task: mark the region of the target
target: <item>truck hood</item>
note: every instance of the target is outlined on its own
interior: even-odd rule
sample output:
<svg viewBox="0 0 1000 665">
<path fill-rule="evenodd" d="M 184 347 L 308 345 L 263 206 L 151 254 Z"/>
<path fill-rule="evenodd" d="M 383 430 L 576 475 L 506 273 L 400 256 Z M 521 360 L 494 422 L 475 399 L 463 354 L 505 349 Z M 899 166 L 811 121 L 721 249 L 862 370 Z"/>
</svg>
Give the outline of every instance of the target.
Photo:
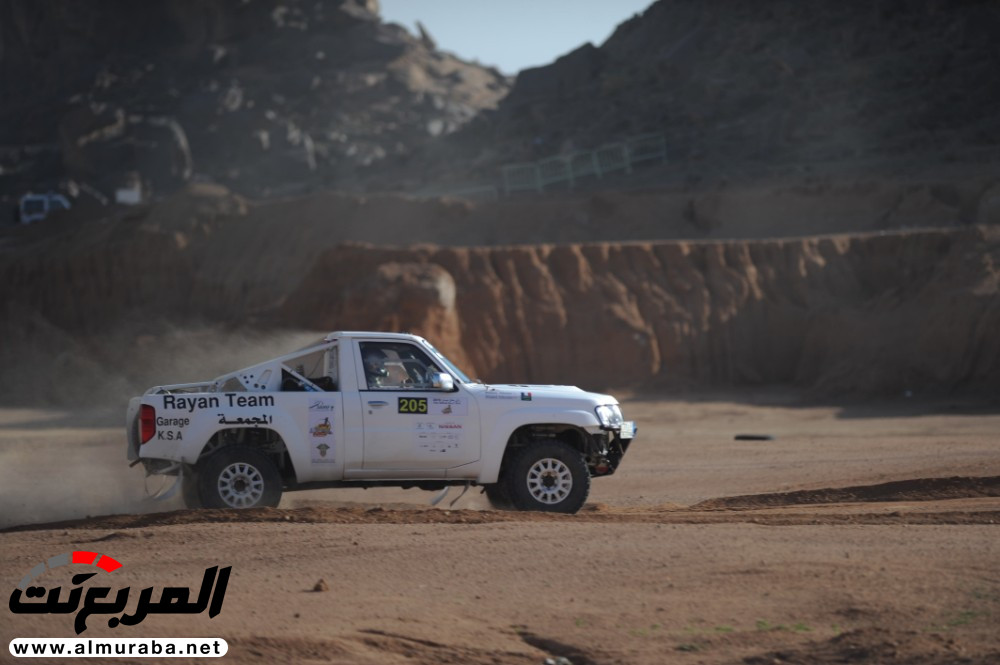
<svg viewBox="0 0 1000 665">
<path fill-rule="evenodd" d="M 476 393 L 483 397 L 495 396 L 501 399 L 518 399 L 524 401 L 534 401 L 539 399 L 556 398 L 593 401 L 597 404 L 617 404 L 618 402 L 614 397 L 597 393 L 587 392 L 575 386 L 557 385 L 522 384 L 486 384 L 485 387 L 476 385 Z"/>
</svg>

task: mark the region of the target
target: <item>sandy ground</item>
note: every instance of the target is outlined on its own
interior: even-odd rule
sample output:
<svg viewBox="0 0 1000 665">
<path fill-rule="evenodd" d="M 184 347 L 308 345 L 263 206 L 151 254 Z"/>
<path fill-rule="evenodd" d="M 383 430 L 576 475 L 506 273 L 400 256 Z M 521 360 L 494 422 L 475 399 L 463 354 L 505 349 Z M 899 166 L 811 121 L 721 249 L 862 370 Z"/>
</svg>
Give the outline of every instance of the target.
<svg viewBox="0 0 1000 665">
<path fill-rule="evenodd" d="M 589 504 L 576 517 L 492 512 L 477 492 L 430 509 L 430 492 L 332 490 L 287 494 L 278 510 L 187 512 L 168 502 L 155 515 L 143 497 L 142 472 L 125 467 L 121 414 L 0 409 L 0 529 L 2 580 L 11 591 L 26 572 L 44 559 L 73 549 L 103 552 L 124 563 L 120 570 L 94 578 L 112 586 L 198 586 L 206 566 L 233 566 L 221 615 L 153 615 L 137 627 L 109 629 L 100 617 L 91 617 L 85 636 L 220 636 L 229 641 L 231 662 L 368 663 L 538 663 L 561 656 L 573 663 L 1000 663 L 1000 415 L 995 405 L 900 403 L 841 407 L 792 406 L 782 394 L 722 396 L 679 401 L 641 395 L 625 401 L 626 415 L 639 421 L 640 435 L 617 475 L 594 482 Z M 0 614 L 0 637 L 73 636 L 72 615 L 23 615 L 4 610 Z M 774 435 L 771 441 L 733 441 L 742 432 Z M 321 578 L 329 590 L 312 591 Z M 15 661 L 4 648 L 0 662 Z"/>
</svg>

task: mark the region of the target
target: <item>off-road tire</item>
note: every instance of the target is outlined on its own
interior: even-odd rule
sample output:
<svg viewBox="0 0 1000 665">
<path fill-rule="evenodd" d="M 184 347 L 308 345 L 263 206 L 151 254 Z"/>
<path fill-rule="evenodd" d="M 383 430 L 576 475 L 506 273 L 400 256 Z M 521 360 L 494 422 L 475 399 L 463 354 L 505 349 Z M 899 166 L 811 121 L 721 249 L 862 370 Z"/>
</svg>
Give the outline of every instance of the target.
<svg viewBox="0 0 1000 665">
<path fill-rule="evenodd" d="M 525 511 L 537 511 L 571 513 L 579 511 L 588 497 L 590 485 L 590 475 L 583 456 L 580 452 L 564 442 L 547 440 L 543 442 L 532 443 L 516 452 L 505 471 L 503 481 L 514 508 Z"/>
<path fill-rule="evenodd" d="M 204 507 L 199 494 L 198 479 L 193 467 L 185 467 L 184 474 L 181 484 L 181 495 L 185 507 L 189 509 L 199 509 Z"/>
<path fill-rule="evenodd" d="M 513 505 L 511 499 L 508 493 L 506 484 L 502 482 L 485 486 L 485 494 L 492 508 L 499 510 L 513 510 Z"/>
<path fill-rule="evenodd" d="M 273 462 L 263 452 L 241 445 L 231 445 L 219 449 L 200 464 L 197 473 L 198 496 L 205 508 L 234 508 L 273 507 L 278 505 L 282 492 L 281 476 Z"/>
</svg>

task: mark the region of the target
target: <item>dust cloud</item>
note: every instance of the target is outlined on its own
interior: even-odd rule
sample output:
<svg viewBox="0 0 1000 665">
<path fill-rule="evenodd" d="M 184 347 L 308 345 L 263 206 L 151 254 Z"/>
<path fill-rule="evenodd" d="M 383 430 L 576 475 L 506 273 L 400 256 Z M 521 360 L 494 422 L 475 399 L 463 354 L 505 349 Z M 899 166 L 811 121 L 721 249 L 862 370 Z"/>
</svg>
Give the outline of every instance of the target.
<svg viewBox="0 0 1000 665">
<path fill-rule="evenodd" d="M 27 346 L 27 350 L 9 360 L 5 384 L 0 392 L 0 527 L 109 514 L 149 512 L 180 508 L 179 497 L 159 503 L 148 496 L 172 484 L 173 478 L 145 477 L 141 467 L 129 468 L 126 458 L 125 412 L 128 399 L 154 385 L 205 380 L 293 350 L 318 339 L 319 333 L 290 332 L 249 334 L 206 330 L 165 329 L 159 334 L 127 334 L 121 330 L 96 343 L 85 344 L 51 330 Z"/>
<path fill-rule="evenodd" d="M 72 423 L 81 417 L 71 412 L 12 410 L 0 410 L 0 528 L 23 524 L 127 512 L 147 512 L 156 507 L 144 499 L 142 470 L 137 468 L 129 469 L 125 455 L 124 429 L 80 427 Z"/>
<path fill-rule="evenodd" d="M 293 350 L 318 339 L 324 333 L 288 331 L 274 332 L 249 332 L 226 330 L 218 326 L 180 328 L 162 324 L 124 322 L 104 334 L 73 335 L 40 318 L 27 314 L 0 326 L 0 361 L 3 365 L 5 380 L 0 388 L 0 406 L 55 407 L 123 410 L 128 399 L 155 385 L 204 381 Z"/>
</svg>

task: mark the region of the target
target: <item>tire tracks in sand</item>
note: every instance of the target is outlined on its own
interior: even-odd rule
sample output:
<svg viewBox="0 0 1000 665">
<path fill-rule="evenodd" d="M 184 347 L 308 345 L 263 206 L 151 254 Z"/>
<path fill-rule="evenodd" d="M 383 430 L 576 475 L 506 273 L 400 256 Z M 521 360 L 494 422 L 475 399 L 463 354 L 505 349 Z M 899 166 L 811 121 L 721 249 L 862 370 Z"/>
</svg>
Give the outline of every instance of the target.
<svg viewBox="0 0 1000 665">
<path fill-rule="evenodd" d="M 595 503 L 588 504 L 576 515 L 538 512 L 508 512 L 487 510 L 383 507 L 375 505 L 330 503 L 291 508 L 259 508 L 240 510 L 183 510 L 155 513 L 111 515 L 56 522 L 14 526 L 0 532 L 54 529 L 126 529 L 198 523 L 259 523 L 398 524 L 579 523 L 717 524 L 748 523 L 771 526 L 813 525 L 972 524 L 1000 524 L 1000 476 L 911 479 L 874 485 L 806 490 L 718 498 L 700 502 L 692 506 L 669 504 L 624 507 Z"/>
</svg>

